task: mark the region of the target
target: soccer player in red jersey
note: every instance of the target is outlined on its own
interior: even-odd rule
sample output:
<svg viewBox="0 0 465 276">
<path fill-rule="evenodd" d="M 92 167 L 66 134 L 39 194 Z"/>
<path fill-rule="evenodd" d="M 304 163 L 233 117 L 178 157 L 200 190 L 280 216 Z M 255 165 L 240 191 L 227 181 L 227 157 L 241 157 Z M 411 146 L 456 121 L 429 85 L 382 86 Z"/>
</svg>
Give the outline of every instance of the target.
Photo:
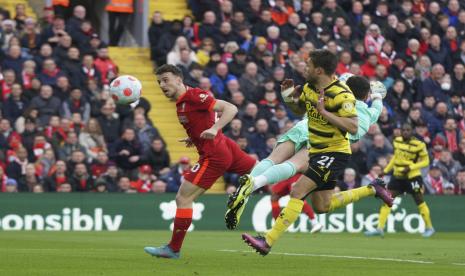
<svg viewBox="0 0 465 276">
<path fill-rule="evenodd" d="M 279 182 L 270 187 L 271 191 L 271 195 L 272 215 L 274 219 L 277 219 L 281 211 L 279 204 L 279 199 L 290 194 L 291 187 L 303 174 L 296 174 L 296 175 L 288 179 Z M 309 205 L 307 201 L 304 201 L 302 212 L 306 214 L 309 218 L 312 226 L 310 233 L 316 233 L 320 231 L 324 227 L 318 221 L 315 215 L 313 208 Z"/>
<path fill-rule="evenodd" d="M 256 162 L 252 157 L 243 152 L 235 142 L 224 135 L 221 130 L 227 124 L 236 116 L 237 109 L 234 105 L 224 101 L 215 99 L 211 93 L 197 88 L 191 88 L 184 85 L 182 73 L 175 65 L 163 65 L 157 69 L 156 73 L 160 87 L 165 96 L 176 101 L 177 115 L 180 122 L 186 130 L 188 138 L 181 140 L 185 142 L 188 147 L 195 146 L 199 154 L 199 161 L 184 176 L 184 180 L 176 196 L 176 203 L 177 207 L 171 241 L 167 245 L 159 247 L 144 247 L 145 251 L 153 256 L 168 258 L 179 258 L 179 254 L 185 235 L 192 221 L 193 208 L 193 202 L 208 189 L 212 186 L 214 182 L 226 172 L 233 172 L 240 175 L 250 172 Z M 222 116 L 217 119 L 216 112 L 221 112 Z"/>
</svg>

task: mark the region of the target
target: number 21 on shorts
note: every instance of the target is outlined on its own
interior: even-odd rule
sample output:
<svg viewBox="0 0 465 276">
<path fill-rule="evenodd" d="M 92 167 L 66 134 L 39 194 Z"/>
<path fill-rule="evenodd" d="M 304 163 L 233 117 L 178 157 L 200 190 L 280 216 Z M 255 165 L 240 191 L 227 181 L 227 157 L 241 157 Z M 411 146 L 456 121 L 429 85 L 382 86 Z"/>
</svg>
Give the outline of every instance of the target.
<svg viewBox="0 0 465 276">
<path fill-rule="evenodd" d="M 317 165 L 318 164 L 327 168 L 329 168 L 331 164 L 332 164 L 335 159 L 334 157 L 325 156 L 321 156 L 320 160 L 317 161 Z"/>
</svg>

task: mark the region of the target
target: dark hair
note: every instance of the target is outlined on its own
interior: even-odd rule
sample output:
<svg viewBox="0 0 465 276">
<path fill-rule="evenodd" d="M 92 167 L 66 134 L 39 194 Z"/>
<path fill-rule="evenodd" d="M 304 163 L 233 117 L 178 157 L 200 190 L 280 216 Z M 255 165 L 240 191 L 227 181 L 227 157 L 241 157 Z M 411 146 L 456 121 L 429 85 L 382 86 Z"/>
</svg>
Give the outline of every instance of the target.
<svg viewBox="0 0 465 276">
<path fill-rule="evenodd" d="M 319 67 L 322 68 L 327 75 L 332 75 L 334 74 L 337 67 L 338 61 L 338 59 L 336 55 L 325 49 L 319 49 L 312 51 L 309 55 L 309 56 L 313 63 L 315 68 Z"/>
<path fill-rule="evenodd" d="M 161 75 L 165 73 L 171 73 L 176 76 L 181 77 L 179 78 L 183 79 L 183 74 L 181 70 L 176 66 L 168 64 L 165 64 L 158 68 L 155 73 L 157 75 Z"/>
<path fill-rule="evenodd" d="M 368 80 L 364 77 L 360 76 L 351 76 L 346 82 L 347 85 L 353 93 L 356 99 L 361 101 L 365 100 L 369 93 L 370 89 L 370 84 Z"/>
</svg>

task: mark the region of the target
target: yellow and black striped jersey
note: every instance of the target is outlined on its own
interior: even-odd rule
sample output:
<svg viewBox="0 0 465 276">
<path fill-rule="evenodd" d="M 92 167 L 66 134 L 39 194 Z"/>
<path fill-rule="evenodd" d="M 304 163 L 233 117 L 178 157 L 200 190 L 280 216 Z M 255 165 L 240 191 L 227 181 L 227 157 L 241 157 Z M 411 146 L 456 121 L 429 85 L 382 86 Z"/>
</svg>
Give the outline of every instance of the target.
<svg viewBox="0 0 465 276">
<path fill-rule="evenodd" d="M 393 168 L 394 170 L 393 175 L 397 178 L 404 178 L 411 179 L 421 175 L 421 169 L 429 165 L 429 158 L 427 150 L 425 143 L 414 137 L 412 137 L 409 141 L 405 141 L 402 137 L 395 138 L 393 143 L 394 149 L 394 155 L 384 170 L 385 173 L 389 173 Z M 402 173 L 405 167 L 409 167 L 410 171 L 406 174 Z"/>
<path fill-rule="evenodd" d="M 337 152 L 351 154 L 350 144 L 346 132 L 329 123 L 317 110 L 316 106 L 319 98 L 319 93 L 316 88 L 307 83 L 304 87 L 299 100 L 304 103 L 306 106 L 308 120 L 309 140 L 310 145 L 309 150 L 309 154 L 313 154 L 331 152 Z M 325 95 L 324 100 L 326 110 L 340 117 L 357 117 L 357 112 L 355 106 L 356 100 L 353 94 L 348 87 L 348 86 L 336 79 L 325 88 Z"/>
</svg>

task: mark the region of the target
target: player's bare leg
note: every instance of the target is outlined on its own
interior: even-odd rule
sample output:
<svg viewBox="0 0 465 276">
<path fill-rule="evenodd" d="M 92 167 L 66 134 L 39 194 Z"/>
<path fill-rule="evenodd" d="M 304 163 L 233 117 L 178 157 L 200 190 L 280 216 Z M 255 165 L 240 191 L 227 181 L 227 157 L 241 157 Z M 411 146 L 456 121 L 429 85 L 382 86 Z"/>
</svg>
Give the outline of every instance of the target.
<svg viewBox="0 0 465 276">
<path fill-rule="evenodd" d="M 193 202 L 206 191 L 206 190 L 187 181 L 184 181 L 181 186 L 176 196 L 176 205 L 177 207 L 171 241 L 167 245 L 159 247 L 145 247 L 144 250 L 149 254 L 156 257 L 171 258 L 176 259 L 180 257 L 180 252 L 185 235 L 192 222 L 193 206 Z"/>
</svg>

